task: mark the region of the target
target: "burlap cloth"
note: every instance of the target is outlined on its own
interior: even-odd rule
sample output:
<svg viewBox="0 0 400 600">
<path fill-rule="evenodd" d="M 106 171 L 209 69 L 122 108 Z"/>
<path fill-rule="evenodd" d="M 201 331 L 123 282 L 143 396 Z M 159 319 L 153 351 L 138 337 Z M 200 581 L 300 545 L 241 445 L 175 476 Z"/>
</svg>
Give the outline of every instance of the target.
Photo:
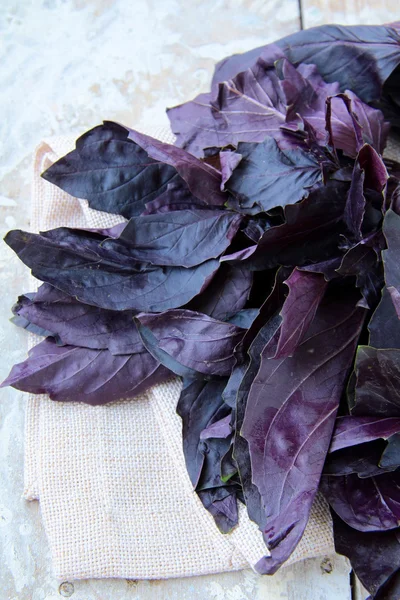
<svg viewBox="0 0 400 600">
<path fill-rule="evenodd" d="M 174 413 L 180 390 L 179 380 L 172 381 L 155 387 L 141 397 L 108 405 L 94 407 L 78 403 L 60 403 L 51 401 L 45 396 L 28 396 L 27 401 L 25 440 L 25 482 L 24 497 L 28 500 L 40 500 L 42 518 L 50 547 L 55 577 L 62 579 L 97 578 L 113 577 L 137 579 L 179 577 L 237 570 L 252 566 L 267 552 L 256 525 L 249 520 L 245 509 L 240 503 L 240 525 L 229 535 L 221 534 L 193 491 L 185 466 L 181 440 L 181 419 Z M 46 140 L 37 149 L 34 166 L 31 231 L 45 230 L 59 226 L 86 227 L 108 226 L 120 222 L 121 218 L 89 209 L 86 201 L 75 199 L 40 178 L 40 174 L 58 158 L 74 147 L 74 137 Z M 317 496 L 304 537 L 286 565 L 306 558 L 334 553 L 330 515 L 325 501 Z M 141 128 L 146 132 L 166 142 L 173 142 L 173 136 L 167 129 Z M 30 292 L 37 284 L 31 277 L 30 284 Z"/>
</svg>

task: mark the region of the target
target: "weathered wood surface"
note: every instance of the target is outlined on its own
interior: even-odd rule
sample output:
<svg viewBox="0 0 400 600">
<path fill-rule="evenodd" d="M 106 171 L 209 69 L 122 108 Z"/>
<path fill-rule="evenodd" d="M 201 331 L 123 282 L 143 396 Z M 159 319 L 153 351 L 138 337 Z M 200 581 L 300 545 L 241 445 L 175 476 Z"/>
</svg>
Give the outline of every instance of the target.
<svg viewBox="0 0 400 600">
<path fill-rule="evenodd" d="M 399 5 L 398 0 L 301 0 L 303 28 L 307 28 L 328 23 L 335 23 L 347 25 L 362 24 L 382 24 L 392 22 L 399 19 Z"/>
<path fill-rule="evenodd" d="M 44 137 L 72 132 L 78 134 L 106 118 L 132 125 L 141 122 L 168 123 L 163 110 L 206 90 L 214 63 L 228 54 L 247 50 L 297 30 L 300 23 L 299 0 L 238 0 L 231 2 L 224 0 L 166 0 L 162 2 L 153 0 L 5 0 L 0 19 L 0 28 L 3 45 L 1 49 L 1 137 L 3 144 L 0 166 L 0 223 L 2 236 L 9 228 L 29 228 L 29 188 L 31 161 L 34 148 Z M 23 485 L 23 453 L 24 395 L 13 390 L 2 390 L 0 442 L 0 524 L 2 551 L 0 574 L 0 600 L 53 600 L 72 596 L 74 600 L 247 600 L 350 600 L 349 565 L 342 557 L 324 557 L 307 561 L 282 570 L 274 578 L 261 578 L 249 570 L 234 573 L 164 581 L 97 580 L 59 583 L 52 576 L 48 548 L 38 504 L 21 500 Z M 302 0 L 302 23 L 307 27 L 328 22 L 355 23 L 384 23 L 398 18 L 397 0 Z M 9 308 L 25 287 L 25 270 L 4 246 L 0 255 L 0 280 L 2 291 L 0 329 L 3 357 L 0 367 L 0 379 L 5 377 L 12 363 L 23 360 L 26 350 L 26 335 L 8 323 Z M 357 600 L 365 598 L 360 591 Z"/>
</svg>

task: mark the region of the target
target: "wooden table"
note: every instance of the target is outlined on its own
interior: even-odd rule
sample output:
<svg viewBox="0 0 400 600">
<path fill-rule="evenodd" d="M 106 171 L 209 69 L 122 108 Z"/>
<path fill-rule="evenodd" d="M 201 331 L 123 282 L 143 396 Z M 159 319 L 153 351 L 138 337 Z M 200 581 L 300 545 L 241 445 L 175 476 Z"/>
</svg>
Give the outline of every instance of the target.
<svg viewBox="0 0 400 600">
<path fill-rule="evenodd" d="M 182 102 L 207 89 L 214 63 L 227 55 L 261 45 L 299 29 L 331 22 L 346 24 L 379 24 L 399 19 L 397 0 L 243 0 L 4 0 L 0 28 L 4 43 L 1 55 L 3 157 L 0 162 L 1 195 L 0 204 L 2 234 L 11 228 L 29 228 L 29 183 L 33 149 L 46 136 L 73 132 L 79 134 L 104 119 L 112 119 L 132 126 L 141 122 L 168 123 L 163 108 Z M 97 580 L 59 583 L 52 576 L 48 549 L 37 503 L 27 503 L 21 500 L 23 468 L 23 430 L 24 396 L 14 390 L 2 390 L 0 445 L 0 516 L 3 550 L 0 572 L 0 600 L 56 600 L 66 596 L 78 600 L 279 600 L 360 600 L 366 597 L 360 586 L 350 586 L 350 566 L 343 557 L 333 556 L 309 560 L 281 570 L 274 578 L 261 577 L 249 570 L 233 573 L 164 581 Z M 9 309 L 25 285 L 25 269 L 3 245 L 0 258 L 3 298 L 0 325 L 3 354 L 0 377 L 5 378 L 11 363 L 23 360 L 26 350 L 26 335 L 8 323 Z"/>
</svg>

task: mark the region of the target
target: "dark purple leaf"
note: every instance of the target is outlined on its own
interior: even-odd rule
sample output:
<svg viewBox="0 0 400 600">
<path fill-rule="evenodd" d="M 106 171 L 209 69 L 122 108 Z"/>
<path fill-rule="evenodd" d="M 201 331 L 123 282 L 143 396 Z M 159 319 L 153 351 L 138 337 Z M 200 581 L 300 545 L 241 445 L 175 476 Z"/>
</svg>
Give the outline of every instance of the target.
<svg viewBox="0 0 400 600">
<path fill-rule="evenodd" d="M 266 66 L 272 67 L 276 61 L 285 56 L 281 49 L 275 44 L 272 43 L 263 47 L 258 47 L 242 54 L 235 54 L 225 58 L 218 62 L 216 65 L 212 81 L 213 88 L 217 84 L 233 78 L 239 73 L 243 72 L 252 67 L 257 61 L 261 57 Z"/>
<path fill-rule="evenodd" d="M 339 402 L 365 316 L 365 311 L 354 307 L 356 301 L 352 293 L 326 298 L 321 304 L 303 342 L 297 349 L 293 357 L 284 359 L 271 359 L 268 352 L 262 353 L 260 369 L 251 387 L 241 432 L 249 444 L 253 482 L 257 485 L 268 517 L 267 526 L 263 531 L 264 539 L 271 552 L 271 557 L 265 557 L 255 566 L 260 573 L 273 573 L 288 558 L 302 536 L 318 486 L 320 476 L 330 441 Z"/>
<path fill-rule="evenodd" d="M 359 287 L 364 299 L 359 304 L 367 308 L 374 308 L 379 300 L 381 290 L 384 282 L 383 279 L 382 265 L 380 259 L 380 245 L 383 240 L 380 232 L 363 239 L 347 251 L 343 258 L 337 273 L 342 276 L 352 276 L 356 277 L 356 287 Z"/>
<path fill-rule="evenodd" d="M 245 330 L 227 322 L 218 321 L 201 313 L 181 309 L 177 309 L 158 314 L 139 314 L 137 318 L 144 327 L 150 330 L 157 342 L 157 347 L 184 366 L 204 374 L 223 376 L 229 375 L 234 363 L 234 357 L 233 352 L 236 345 L 243 336 Z"/>
<path fill-rule="evenodd" d="M 316 273 L 320 273 L 324 275 L 326 281 L 329 281 L 339 276 L 337 269 L 341 266 L 343 256 L 339 256 L 334 258 L 329 259 L 317 263 L 313 263 L 299 268 L 299 270 L 307 272 Z"/>
<path fill-rule="evenodd" d="M 126 225 L 119 238 L 130 247 L 130 256 L 140 262 L 148 262 L 158 265 L 193 267 L 210 259 L 219 257 L 229 246 L 239 227 L 242 219 L 240 215 L 226 211 L 194 210 L 182 210 L 158 214 L 134 217 Z"/>
<path fill-rule="evenodd" d="M 200 434 L 200 439 L 204 440 L 210 438 L 227 438 L 232 432 L 232 428 L 230 425 L 231 415 L 229 414 L 218 421 L 205 428 Z"/>
<path fill-rule="evenodd" d="M 342 449 L 328 455 L 324 465 L 323 475 L 342 476 L 356 474 L 360 478 L 367 478 L 380 475 L 388 471 L 393 471 L 400 465 L 400 461 L 395 465 L 391 465 L 387 468 L 381 467 L 380 460 L 386 446 L 386 442 L 382 439 L 378 439 L 373 441 L 356 445 L 349 448 Z"/>
<path fill-rule="evenodd" d="M 210 205 L 223 206 L 227 199 L 227 195 L 220 191 L 221 181 L 221 173 L 212 167 L 196 158 L 184 150 L 172 145 L 161 142 L 151 137 L 134 130 L 129 130 L 129 139 L 134 141 L 139 147 L 144 149 L 151 158 L 157 161 L 161 164 L 169 165 L 174 168 L 187 185 L 192 194 L 200 200 Z"/>
<path fill-rule="evenodd" d="M 347 198 L 344 214 L 344 220 L 349 231 L 353 235 L 355 240 L 359 241 L 362 236 L 361 231 L 361 227 L 365 211 L 365 203 L 366 203 L 363 190 L 365 174 L 363 170 L 355 163 L 350 187 Z"/>
<path fill-rule="evenodd" d="M 359 346 L 356 357 L 355 371 L 357 378 L 355 393 L 355 405 L 352 409 L 352 414 L 357 416 L 392 417 L 400 417 L 400 350 L 394 349 L 377 349 L 367 346 Z"/>
<path fill-rule="evenodd" d="M 284 137 L 280 127 L 286 121 L 287 101 L 277 73 L 270 61 L 266 63 L 261 57 L 254 65 L 231 80 L 224 81 L 214 88 L 212 94 L 201 94 L 192 101 L 168 110 L 168 114 L 173 132 L 177 135 L 176 144 L 201 157 L 203 149 L 210 146 L 223 147 L 230 145 L 236 146 L 239 141 L 261 142 L 267 135 Z"/>
<path fill-rule="evenodd" d="M 221 487 L 214 490 L 209 490 L 199 491 L 198 495 L 204 506 L 212 515 L 219 530 L 224 534 L 228 533 L 238 524 L 237 495 L 237 490 L 229 487 Z M 221 492 L 224 497 L 220 498 Z"/>
<path fill-rule="evenodd" d="M 56 339 L 63 344 L 95 349 L 108 349 L 113 355 L 124 354 L 132 354 L 144 352 L 144 348 L 133 319 L 134 314 L 130 311 L 111 311 L 80 303 L 73 297 L 67 295 L 48 284 L 42 284 L 37 293 L 30 296 L 21 296 L 13 309 L 14 314 L 24 318 L 27 322 L 47 330 L 42 335 L 56 335 Z"/>
<path fill-rule="evenodd" d="M 388 26 L 360 26 L 325 25 L 296 32 L 277 41 L 272 45 L 258 48 L 241 55 L 235 55 L 226 59 L 217 65 L 213 83 L 225 80 L 250 67 L 260 55 L 266 56 L 273 51 L 276 57 L 277 45 L 292 64 L 307 63 L 315 64 L 324 80 L 330 82 L 339 82 L 341 91 L 348 89 L 354 90 L 364 102 L 369 102 L 380 98 L 383 84 L 400 63 L 400 34 L 395 28 Z"/>
<path fill-rule="evenodd" d="M 400 263 L 399 259 L 400 253 L 400 215 L 397 215 L 391 208 L 386 212 L 383 224 L 383 231 L 387 244 L 387 249 L 382 252 L 383 259 L 386 285 L 399 318 L 400 318 Z"/>
<path fill-rule="evenodd" d="M 282 321 L 279 340 L 274 358 L 278 359 L 292 356 L 295 350 L 302 340 L 315 315 L 315 313 L 326 290 L 327 284 L 323 276 L 318 274 L 304 272 L 294 269 L 291 275 L 285 282 L 289 289 L 289 293 L 283 305 L 281 312 Z"/>
<path fill-rule="evenodd" d="M 194 488 L 197 487 L 205 459 L 204 443 L 200 436 L 202 431 L 219 419 L 219 415 L 224 405 L 221 395 L 227 380 L 200 381 L 184 380 L 183 387 L 177 406 L 177 412 L 182 421 L 183 450 L 185 458 L 186 466 L 190 479 Z M 225 415 L 229 413 L 230 409 L 225 404 Z"/>
<path fill-rule="evenodd" d="M 381 111 L 373 108 L 361 100 L 354 92 L 355 91 L 346 90 L 346 95 L 350 98 L 351 104 L 350 103 L 351 109 L 361 127 L 361 133 L 363 142 L 373 147 L 378 153 L 382 154 L 386 146 L 387 139 L 390 128 L 389 122 L 385 122 L 384 117 Z M 357 93 L 357 85 L 355 90 Z"/>
<path fill-rule="evenodd" d="M 76 149 L 57 161 L 42 174 L 44 178 L 75 197 L 87 199 L 92 208 L 112 213 L 117 213 L 129 218 L 139 214 L 144 210 L 146 202 L 150 202 L 166 190 L 169 183 L 180 181 L 180 177 L 174 167 L 149 158 L 147 152 L 128 138 L 129 129 L 109 121 L 83 134 L 76 142 Z"/>
<path fill-rule="evenodd" d="M 377 152 L 382 153 L 386 143 L 390 125 L 384 121 L 384 116 L 380 110 L 372 108 L 363 102 L 351 90 L 346 90 L 346 94 L 340 94 L 327 99 L 326 128 L 329 134 L 329 143 L 337 150 L 342 150 L 345 155 L 355 158 L 364 144 L 370 144 Z M 310 123 L 315 126 L 312 118 L 309 118 Z"/>
<path fill-rule="evenodd" d="M 396 348 L 400 349 L 400 320 L 397 314 L 391 296 L 385 286 L 382 291 L 382 297 L 380 302 L 372 316 L 369 322 L 368 327 L 370 334 L 369 341 L 369 345 L 378 348 Z"/>
<path fill-rule="evenodd" d="M 220 477 L 220 463 L 215 461 L 216 455 L 200 437 L 202 431 L 229 413 L 230 409 L 224 403 L 221 394 L 227 380 L 211 381 L 196 381 L 184 380 L 183 388 L 176 410 L 182 421 L 183 450 L 188 474 L 195 489 L 201 481 L 204 485 L 206 476 L 216 482 L 216 487 L 197 490 L 198 495 L 204 506 L 212 514 L 217 525 L 224 534 L 230 531 L 237 523 L 238 517 L 237 513 L 236 496 L 238 487 L 234 485 L 226 486 Z M 207 460 L 211 453 L 211 461 Z M 206 440 L 210 443 L 215 440 Z"/>
<path fill-rule="evenodd" d="M 276 314 L 268 319 L 255 336 L 248 351 L 249 359 L 246 363 L 237 365 L 234 370 L 228 383 L 237 380 L 237 389 L 235 397 L 236 415 L 233 454 L 237 466 L 249 517 L 262 529 L 266 524 L 266 515 L 263 510 L 261 498 L 258 488 L 253 483 L 248 441 L 242 436 L 242 428 L 249 391 L 260 366 L 262 350 L 268 346 L 272 348 L 271 357 L 276 346 L 276 341 L 281 321 L 280 315 Z"/>
<path fill-rule="evenodd" d="M 225 438 L 209 438 L 205 440 L 203 438 L 203 450 L 205 457 L 200 477 L 196 487 L 196 491 L 211 489 L 222 485 L 228 483 L 228 485 L 234 484 L 233 480 L 228 482 L 223 477 L 222 465 L 231 445 L 231 436 Z M 219 412 L 218 417 L 222 414 L 226 414 L 226 411 L 230 409 L 224 404 L 221 408 L 224 412 Z"/>
<path fill-rule="evenodd" d="M 261 528 L 265 525 L 265 514 L 262 509 L 260 494 L 257 488 L 252 482 L 251 467 L 247 441 L 240 434 L 243 421 L 248 394 L 254 378 L 259 368 L 261 358 L 261 352 L 268 343 L 274 348 L 276 344 L 276 338 L 281 322 L 279 311 L 284 298 L 284 281 L 289 273 L 281 267 L 276 273 L 275 280 L 271 293 L 261 307 L 258 314 L 245 334 L 243 339 L 235 349 L 236 364 L 232 372 L 227 385 L 222 394 L 224 400 L 229 406 L 234 407 L 235 423 L 234 421 L 235 432 L 233 443 L 233 458 L 238 469 L 240 481 L 242 485 L 243 495 L 249 517 Z"/>
<path fill-rule="evenodd" d="M 261 270 L 275 267 L 280 264 L 287 266 L 302 266 L 314 261 L 319 261 L 332 258 L 332 254 L 337 254 L 340 238 L 340 233 L 345 231 L 342 221 L 342 216 L 346 200 L 346 194 L 348 187 L 344 182 L 331 181 L 315 190 L 302 202 L 286 206 L 284 210 L 285 216 L 285 224 L 269 228 L 262 236 L 257 245 L 235 254 L 223 256 L 221 260 L 233 263 L 243 263 L 244 267 L 256 270 Z"/>
<path fill-rule="evenodd" d="M 150 387 L 167 379 L 172 374 L 163 367 L 146 351 L 129 355 L 113 355 L 107 350 L 96 350 L 71 346 L 59 346 L 49 338 L 40 343 L 31 350 L 27 360 L 14 366 L 8 378 L 1 385 L 9 385 L 20 390 L 36 394 L 48 394 L 52 400 L 85 402 L 93 405 L 106 403 L 135 396 L 144 392 Z"/>
<path fill-rule="evenodd" d="M 327 84 L 319 75 L 315 67 L 302 65 L 297 70 L 283 57 L 272 65 L 270 57 L 265 60 L 262 55 L 252 66 L 234 77 L 213 87 L 211 94 L 202 94 L 193 101 L 170 109 L 168 113 L 174 133 L 177 134 L 177 144 L 200 157 L 204 148 L 208 146 L 222 147 L 230 145 L 236 146 L 240 141 L 255 142 L 262 142 L 267 135 L 276 138 L 282 148 L 292 147 L 293 142 L 292 131 L 296 133 L 300 123 L 299 117 L 305 117 L 310 121 L 320 141 L 324 142 L 326 136 L 325 127 L 325 102 L 329 96 L 336 94 L 339 90 L 338 84 Z M 228 171 L 234 166 L 229 164 Z"/>
<path fill-rule="evenodd" d="M 222 179 L 221 182 L 222 189 L 224 189 L 226 183 L 231 176 L 233 171 L 238 165 L 242 158 L 242 157 L 239 153 L 231 151 L 221 151 L 219 155 L 220 161 Z"/>
<path fill-rule="evenodd" d="M 249 329 L 254 321 L 257 317 L 259 313 L 259 309 L 252 309 L 244 309 L 240 311 L 228 319 L 226 321 L 244 329 Z"/>
<path fill-rule="evenodd" d="M 252 242 L 257 243 L 265 232 L 272 227 L 272 224 L 268 218 L 266 219 L 259 216 L 258 218 L 248 220 L 246 225 L 243 229 L 243 232 Z"/>
<path fill-rule="evenodd" d="M 372 595 L 370 600 L 399 600 L 398 576 L 400 572 L 400 541 L 399 530 L 394 530 L 383 532 L 360 532 L 350 527 L 340 519 L 337 515 L 333 513 L 334 538 L 336 551 L 348 557 L 356 574 L 362 583 Z"/>
<path fill-rule="evenodd" d="M 189 190 L 186 184 L 183 180 L 182 180 L 168 184 L 166 191 L 150 202 L 146 202 L 146 207 L 142 214 L 143 215 L 147 215 L 187 209 L 194 209 L 198 210 L 202 209 L 206 209 L 210 210 L 211 206 L 195 197 Z"/>
<path fill-rule="evenodd" d="M 359 163 L 365 174 L 365 182 L 364 180 L 365 187 L 375 191 L 380 194 L 384 195 L 389 176 L 382 158 L 372 146 L 365 144 L 359 152 L 358 157 Z"/>
<path fill-rule="evenodd" d="M 231 436 L 230 445 L 227 451 L 221 460 L 221 478 L 225 483 L 229 482 L 233 482 L 237 479 L 238 471 L 238 467 L 236 462 L 233 456 L 233 440 Z"/>
<path fill-rule="evenodd" d="M 246 214 L 256 214 L 263 211 L 268 211 L 276 207 L 294 204 L 308 194 L 308 190 L 322 178 L 320 165 L 313 155 L 299 148 L 282 151 L 273 138 L 268 137 L 262 142 L 257 144 L 245 142 L 238 143 L 238 153 L 243 157 L 226 184 L 226 188 L 234 195 L 235 199 L 229 201 L 228 205 Z"/>
<path fill-rule="evenodd" d="M 185 308 L 195 311 L 201 312 L 221 321 L 226 320 L 243 309 L 249 297 L 253 281 L 253 273 L 249 270 L 239 265 L 231 266 L 227 264 L 222 264 L 205 290 L 195 297 Z"/>
<path fill-rule="evenodd" d="M 356 474 L 344 476 L 334 476 L 324 475 L 321 480 L 321 490 L 333 509 L 343 521 L 355 529 L 362 531 L 383 531 L 398 528 L 400 520 L 400 472 L 386 473 L 375 477 L 361 478 Z"/>
<path fill-rule="evenodd" d="M 329 450 L 330 454 L 338 450 L 382 438 L 387 440 L 391 436 L 400 431 L 400 418 L 384 418 L 369 416 L 365 417 L 343 416 L 337 418 L 334 432 Z"/>
<path fill-rule="evenodd" d="M 379 466 L 386 469 L 397 468 L 400 464 L 400 433 L 395 433 L 388 439 L 388 443 L 380 459 Z"/>
<path fill-rule="evenodd" d="M 8 233 L 5 241 L 31 270 L 35 277 L 53 285 L 59 289 L 85 303 L 111 310 L 161 311 L 185 304 L 204 289 L 219 265 L 218 261 L 211 260 L 191 269 L 180 267 L 156 267 L 139 263 L 124 253 L 124 248 L 120 247 L 120 252 L 102 247 L 100 237 L 75 230 L 61 229 L 39 235 L 16 230 Z"/>
</svg>

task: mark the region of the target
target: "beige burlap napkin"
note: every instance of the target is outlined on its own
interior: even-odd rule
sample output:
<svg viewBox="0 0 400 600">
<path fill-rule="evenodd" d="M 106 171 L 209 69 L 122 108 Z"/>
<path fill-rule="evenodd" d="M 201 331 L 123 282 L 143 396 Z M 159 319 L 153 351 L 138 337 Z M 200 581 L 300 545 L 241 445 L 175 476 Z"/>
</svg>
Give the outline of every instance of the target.
<svg viewBox="0 0 400 600">
<path fill-rule="evenodd" d="M 25 484 L 24 497 L 28 500 L 40 500 L 43 523 L 49 542 L 55 576 L 61 579 L 119 577 L 136 579 L 178 577 L 236 570 L 252 566 L 267 552 L 257 526 L 249 520 L 244 507 L 240 505 L 240 525 L 229 535 L 221 534 L 193 491 L 185 466 L 181 441 L 181 422 L 175 411 L 181 384 L 176 379 L 153 388 L 146 394 L 137 398 L 97 407 L 76 403 L 59 403 L 50 401 L 46 396 L 29 396 L 27 403 L 25 442 Z M 40 173 L 62 155 L 74 147 L 74 138 L 55 138 L 42 143 L 37 150 L 34 167 L 31 230 L 36 231 L 61 226 L 86 227 L 106 226 L 117 223 L 121 218 L 91 210 L 85 201 L 77 200 L 40 178 Z M 325 501 L 319 496 L 314 503 L 309 523 L 302 540 L 287 564 L 307 558 L 334 552 L 330 515 Z M 173 142 L 173 135 L 166 129 L 144 128 L 145 132 L 168 142 Z"/>
</svg>

